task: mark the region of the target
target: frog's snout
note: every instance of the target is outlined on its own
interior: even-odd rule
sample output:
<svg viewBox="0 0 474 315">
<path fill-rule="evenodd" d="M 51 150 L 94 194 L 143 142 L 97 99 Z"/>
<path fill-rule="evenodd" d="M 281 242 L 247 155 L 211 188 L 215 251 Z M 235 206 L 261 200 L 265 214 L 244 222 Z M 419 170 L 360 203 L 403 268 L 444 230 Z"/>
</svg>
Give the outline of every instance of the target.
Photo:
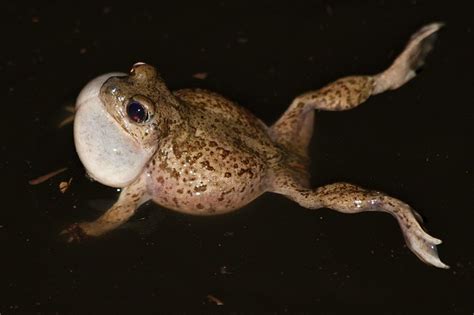
<svg viewBox="0 0 474 315">
<path fill-rule="evenodd" d="M 99 99 L 100 90 L 103 85 L 109 78 L 119 76 L 126 76 L 126 73 L 116 72 L 104 74 L 88 82 L 81 91 L 78 96 L 76 102 L 76 112 L 81 105 L 95 98 Z"/>
</svg>

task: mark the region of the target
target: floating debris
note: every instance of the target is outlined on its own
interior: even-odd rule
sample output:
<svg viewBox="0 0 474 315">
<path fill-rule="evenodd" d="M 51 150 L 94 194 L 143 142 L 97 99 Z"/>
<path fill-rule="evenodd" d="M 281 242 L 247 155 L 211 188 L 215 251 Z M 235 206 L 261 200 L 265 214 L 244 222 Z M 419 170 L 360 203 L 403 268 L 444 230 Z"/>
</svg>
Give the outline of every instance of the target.
<svg viewBox="0 0 474 315">
<path fill-rule="evenodd" d="M 217 305 L 224 305 L 224 304 L 221 300 L 214 296 L 210 294 L 208 294 L 207 297 L 209 301 L 215 303 Z"/>
<path fill-rule="evenodd" d="M 72 181 L 72 176 L 67 182 L 65 181 L 60 182 L 59 187 L 61 193 L 65 193 L 70 186 L 70 185 Z"/>
<path fill-rule="evenodd" d="M 328 15 L 328 16 L 332 17 L 333 15 L 333 9 L 330 5 L 326 5 L 326 12 Z"/>
<path fill-rule="evenodd" d="M 232 273 L 228 267 L 226 266 L 221 266 L 219 270 L 221 272 L 219 273 L 224 275 L 228 274 L 226 275 L 232 274 Z"/>
<path fill-rule="evenodd" d="M 61 121 L 58 125 L 58 128 L 61 128 L 73 122 L 74 120 L 74 115 L 73 115 L 71 116 L 70 116 Z"/>
<path fill-rule="evenodd" d="M 110 13 L 112 9 L 112 8 L 107 6 L 103 8 L 102 11 L 103 14 L 106 15 Z"/>
<path fill-rule="evenodd" d="M 29 184 L 32 185 L 37 185 L 42 183 L 59 174 L 67 170 L 67 167 L 57 170 L 36 178 L 31 180 L 29 180 Z"/>
<path fill-rule="evenodd" d="M 75 107 L 72 105 L 68 105 L 70 106 L 65 106 L 64 108 L 68 113 L 72 113 L 64 119 L 58 124 L 58 128 L 61 128 L 73 122 L 74 121 L 75 111 Z"/>
<path fill-rule="evenodd" d="M 208 77 L 208 73 L 206 72 L 199 72 L 194 74 L 193 73 L 192 77 L 197 79 L 202 80 L 206 79 Z"/>
</svg>

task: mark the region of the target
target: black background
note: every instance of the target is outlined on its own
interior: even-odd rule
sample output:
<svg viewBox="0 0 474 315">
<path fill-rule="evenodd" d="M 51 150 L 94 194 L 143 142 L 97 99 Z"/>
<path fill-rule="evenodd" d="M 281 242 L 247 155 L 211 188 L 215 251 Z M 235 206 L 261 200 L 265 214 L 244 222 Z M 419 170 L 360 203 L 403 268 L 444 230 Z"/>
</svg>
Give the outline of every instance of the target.
<svg viewBox="0 0 474 315">
<path fill-rule="evenodd" d="M 472 11 L 455 1 L 380 1 L 271 2 L 248 3 L 224 1 L 214 3 L 155 1 L 151 6 L 130 1 L 125 5 L 52 2 L 30 6 L 1 2 L 2 16 L 0 62 L 2 106 L 0 161 L 2 206 L 0 211 L 1 283 L 0 309 L 13 312 L 55 311 L 98 312 L 220 309 L 206 297 L 211 294 L 224 302 L 224 310 L 260 311 L 265 310 L 309 311 L 345 313 L 360 309 L 394 313 L 427 312 L 445 314 L 474 312 L 473 291 L 473 136 L 474 42 Z M 428 231 L 445 242 L 439 247 L 440 257 L 453 268 L 446 271 L 423 265 L 404 245 L 402 235 L 393 217 L 379 213 L 344 215 L 328 210 L 309 211 L 278 195 L 267 194 L 237 212 L 225 216 L 205 218 L 183 216 L 149 203 L 128 224 L 100 239 L 72 245 L 57 240 L 59 231 L 72 222 L 95 219 L 118 196 L 115 190 L 87 180 L 74 149 L 71 126 L 59 129 L 55 126 L 66 114 L 63 107 L 72 102 L 88 79 L 110 71 L 128 71 L 134 62 L 145 61 L 158 67 L 171 89 L 199 87 L 215 90 L 242 104 L 269 124 L 276 120 L 296 95 L 349 74 L 370 74 L 383 70 L 401 50 L 411 34 L 421 26 L 434 21 L 447 22 L 422 74 L 401 89 L 377 96 L 352 111 L 334 113 L 318 112 L 312 145 L 314 186 L 344 180 L 386 192 L 411 204 L 426 218 Z M 69 169 L 40 186 L 30 186 L 28 180 L 65 166 Z M 64 195 L 58 191 L 59 182 L 73 177 L 72 185 Z M 198 72 L 209 73 L 204 81 L 192 77 Z"/>
</svg>

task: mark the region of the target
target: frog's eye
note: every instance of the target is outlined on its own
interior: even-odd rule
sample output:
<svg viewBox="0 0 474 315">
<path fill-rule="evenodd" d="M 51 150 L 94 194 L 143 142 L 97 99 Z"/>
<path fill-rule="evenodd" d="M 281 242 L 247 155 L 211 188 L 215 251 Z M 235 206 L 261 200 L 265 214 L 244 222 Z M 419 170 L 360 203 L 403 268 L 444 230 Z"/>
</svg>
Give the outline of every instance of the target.
<svg viewBox="0 0 474 315">
<path fill-rule="evenodd" d="M 146 109 L 140 102 L 133 100 L 127 105 L 127 114 L 128 116 L 133 122 L 137 123 L 141 123 L 147 120 L 148 118 L 148 113 Z"/>
</svg>

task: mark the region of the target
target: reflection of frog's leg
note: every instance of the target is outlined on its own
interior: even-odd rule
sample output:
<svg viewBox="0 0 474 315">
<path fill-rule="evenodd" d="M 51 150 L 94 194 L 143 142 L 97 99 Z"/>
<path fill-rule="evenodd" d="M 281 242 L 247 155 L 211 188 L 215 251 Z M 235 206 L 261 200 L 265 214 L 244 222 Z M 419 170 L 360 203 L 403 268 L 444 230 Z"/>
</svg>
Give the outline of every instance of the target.
<svg viewBox="0 0 474 315">
<path fill-rule="evenodd" d="M 116 228 L 127 221 L 135 212 L 138 207 L 145 202 L 150 199 L 145 190 L 144 176 L 140 176 L 140 178 L 129 186 L 123 189 L 116 203 L 100 217 L 96 220 L 92 222 L 86 222 L 74 224 L 60 233 L 70 242 L 75 241 L 79 241 L 81 238 L 89 236 L 98 236 Z"/>
<path fill-rule="evenodd" d="M 277 193 L 282 194 L 298 203 L 302 206 L 310 209 L 329 208 L 340 212 L 352 214 L 367 211 L 379 211 L 386 212 L 394 216 L 397 220 L 401 228 L 408 247 L 423 261 L 428 264 L 441 268 L 450 268 L 439 260 L 436 247 L 441 241 L 431 236 L 422 229 L 418 220 L 419 216 L 410 206 L 399 200 L 380 192 L 367 190 L 351 184 L 345 183 L 337 183 L 328 185 L 315 189 L 310 189 L 299 184 L 289 172 L 283 172 L 282 174 L 278 174 L 270 191 Z"/>
<path fill-rule="evenodd" d="M 422 28 L 412 36 L 404 50 L 387 70 L 379 74 L 371 76 L 351 76 L 340 79 L 318 90 L 308 92 L 296 97 L 285 113 L 281 117 L 271 128 L 271 133 L 276 141 L 283 144 L 299 153 L 305 153 L 313 128 L 312 122 L 313 118 L 310 112 L 315 109 L 331 111 L 339 111 L 351 109 L 362 103 L 370 96 L 389 90 L 398 88 L 415 76 L 417 70 L 423 65 L 426 55 L 432 48 L 436 36 L 436 32 L 443 24 L 433 23 Z"/>
</svg>

